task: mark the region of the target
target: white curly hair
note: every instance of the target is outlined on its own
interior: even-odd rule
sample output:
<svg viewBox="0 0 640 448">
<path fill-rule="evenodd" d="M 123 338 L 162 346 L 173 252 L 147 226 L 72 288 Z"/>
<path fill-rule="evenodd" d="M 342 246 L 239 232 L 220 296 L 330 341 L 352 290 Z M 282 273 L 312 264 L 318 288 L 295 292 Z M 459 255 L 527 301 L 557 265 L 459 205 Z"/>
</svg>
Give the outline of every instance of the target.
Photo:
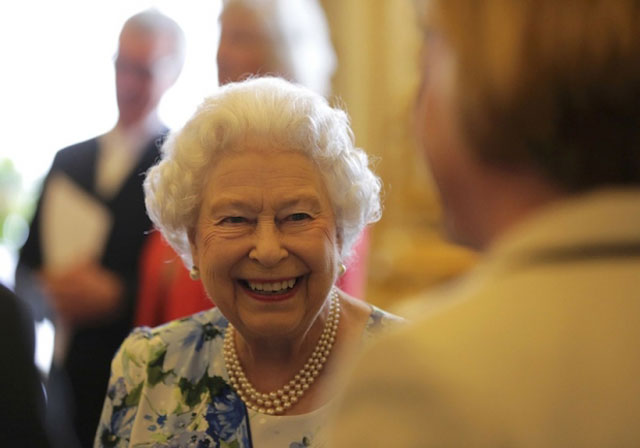
<svg viewBox="0 0 640 448">
<path fill-rule="evenodd" d="M 381 181 L 371 170 L 367 154 L 355 145 L 347 114 L 343 110 L 330 106 L 324 97 L 306 88 L 275 77 L 262 77 L 225 85 L 206 99 L 182 128 L 170 134 L 161 149 L 162 159 L 148 171 L 144 184 L 146 208 L 151 220 L 189 268 L 193 265 L 188 235 L 196 226 L 206 178 L 214 163 L 228 151 L 243 151 L 242 142 L 248 137 L 255 136 L 266 142 L 275 142 L 283 147 L 303 153 L 315 163 L 325 183 L 336 220 L 336 227 L 341 243 L 340 255 L 343 262 L 348 261 L 353 246 L 365 226 L 378 220 L 381 215 Z"/>
</svg>

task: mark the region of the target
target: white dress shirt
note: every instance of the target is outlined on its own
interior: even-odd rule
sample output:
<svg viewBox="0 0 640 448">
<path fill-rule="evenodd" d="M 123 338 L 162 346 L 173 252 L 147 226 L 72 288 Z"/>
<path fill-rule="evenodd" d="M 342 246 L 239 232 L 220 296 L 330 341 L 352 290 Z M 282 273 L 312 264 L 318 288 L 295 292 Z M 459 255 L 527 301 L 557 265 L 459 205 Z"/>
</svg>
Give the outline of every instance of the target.
<svg viewBox="0 0 640 448">
<path fill-rule="evenodd" d="M 127 130 L 117 126 L 99 138 L 99 149 L 96 174 L 96 190 L 104 199 L 110 199 L 118 192 L 122 184 L 138 161 L 146 145 L 153 136 L 161 133 L 162 125 L 155 113 L 142 123 Z"/>
</svg>

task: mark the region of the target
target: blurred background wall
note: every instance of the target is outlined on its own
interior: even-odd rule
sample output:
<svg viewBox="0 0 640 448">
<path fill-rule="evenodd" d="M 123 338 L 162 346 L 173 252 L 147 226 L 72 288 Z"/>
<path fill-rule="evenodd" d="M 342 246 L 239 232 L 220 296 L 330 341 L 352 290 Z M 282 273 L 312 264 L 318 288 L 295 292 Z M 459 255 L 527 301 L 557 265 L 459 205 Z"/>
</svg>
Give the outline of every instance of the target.
<svg viewBox="0 0 640 448">
<path fill-rule="evenodd" d="M 0 73 L 0 198 L 0 281 L 11 286 L 17 250 L 26 239 L 27 222 L 31 217 L 42 179 L 49 167 L 57 150 L 105 132 L 114 126 L 117 116 L 113 62 L 121 27 L 129 16 L 149 7 L 155 7 L 176 19 L 184 28 L 188 44 L 185 67 L 177 83 L 165 96 L 160 106 L 160 117 L 171 127 L 180 126 L 207 92 L 216 88 L 217 15 L 220 8 L 220 0 L 190 0 L 186 2 L 162 0 L 28 0 L 12 2 L 0 2 L 0 51 L 3 61 Z"/>
<path fill-rule="evenodd" d="M 322 0 L 330 24 L 339 62 L 333 85 L 335 95 L 343 101 L 351 116 L 357 144 L 378 158 L 377 171 L 384 181 L 384 218 L 373 228 L 366 299 L 385 308 L 403 297 L 432 287 L 457 276 L 471 267 L 475 259 L 475 254 L 466 249 L 445 242 L 442 236 L 439 201 L 413 133 L 412 111 L 419 80 L 419 65 L 420 38 L 412 0 Z"/>
<path fill-rule="evenodd" d="M 114 0 L 110 2 L 71 0 L 41 1 L 7 2 L 0 9 L 0 43 L 5 63 L 0 75 L 0 121 L 4 130 L 5 143 L 0 148 L 0 280 L 12 277 L 13 259 L 23 237 L 24 217 L 28 220 L 41 178 L 47 170 L 56 150 L 109 129 L 115 118 L 112 60 L 119 28 L 126 17 L 146 7 L 155 6 L 176 18 L 186 30 L 189 46 L 185 71 L 162 105 L 161 113 L 169 125 L 178 126 L 207 92 L 215 88 L 215 51 L 218 35 L 216 19 L 220 4 L 217 0 L 178 2 L 166 0 Z M 384 216 L 372 230 L 366 299 L 385 308 L 400 299 L 454 278 L 474 264 L 475 257 L 472 252 L 445 242 L 441 234 L 438 198 L 416 144 L 412 129 L 412 109 L 419 80 L 418 69 L 419 36 L 411 0 L 321 0 L 327 14 L 338 59 L 338 68 L 333 80 L 333 102 L 345 106 L 351 116 L 357 144 L 378 159 L 375 166 L 384 183 Z"/>
</svg>

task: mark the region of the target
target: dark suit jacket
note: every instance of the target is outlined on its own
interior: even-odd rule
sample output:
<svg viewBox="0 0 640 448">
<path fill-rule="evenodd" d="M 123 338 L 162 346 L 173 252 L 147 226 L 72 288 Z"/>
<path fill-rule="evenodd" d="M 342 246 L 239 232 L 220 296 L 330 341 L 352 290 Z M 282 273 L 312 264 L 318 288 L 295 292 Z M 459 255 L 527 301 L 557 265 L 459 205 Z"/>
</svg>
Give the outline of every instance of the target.
<svg viewBox="0 0 640 448">
<path fill-rule="evenodd" d="M 103 403 L 110 370 L 110 362 L 121 342 L 131 330 L 138 277 L 138 256 L 151 224 L 146 214 L 142 186 L 145 171 L 158 160 L 158 148 L 163 137 L 159 135 L 147 144 L 136 166 L 124 181 L 120 189 L 112 198 L 105 200 L 95 190 L 96 171 L 98 151 L 98 138 L 93 139 L 67 147 L 57 153 L 43 186 L 44 192 L 52 175 L 63 172 L 81 188 L 100 202 L 111 212 L 113 223 L 101 261 L 102 265 L 120 276 L 124 281 L 126 289 L 124 310 L 117 317 L 107 322 L 75 329 L 64 366 L 73 392 L 72 400 L 75 405 L 75 427 L 84 446 L 93 438 Z M 26 270 L 37 271 L 42 265 L 43 259 L 40 228 L 42 201 L 41 196 L 31 227 L 29 236 L 20 254 L 19 269 L 22 273 Z M 18 289 L 24 277 L 17 276 L 16 285 Z"/>
</svg>

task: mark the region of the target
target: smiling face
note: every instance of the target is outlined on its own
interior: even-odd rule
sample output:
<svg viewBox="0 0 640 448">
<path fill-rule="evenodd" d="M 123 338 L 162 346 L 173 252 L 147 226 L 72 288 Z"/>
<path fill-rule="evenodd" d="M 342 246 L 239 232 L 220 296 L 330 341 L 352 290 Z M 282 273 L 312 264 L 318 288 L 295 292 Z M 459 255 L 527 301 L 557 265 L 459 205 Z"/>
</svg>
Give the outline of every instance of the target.
<svg viewBox="0 0 640 448">
<path fill-rule="evenodd" d="M 316 320 L 336 279 L 339 260 L 339 246 L 333 211 L 324 183 L 315 165 L 303 154 L 258 143 L 247 143 L 244 151 L 228 153 L 213 165 L 203 192 L 203 198 L 195 230 L 190 238 L 194 263 L 199 268 L 202 281 L 208 293 L 223 314 L 245 338 L 279 337 L 284 338 L 302 338 Z"/>
</svg>

